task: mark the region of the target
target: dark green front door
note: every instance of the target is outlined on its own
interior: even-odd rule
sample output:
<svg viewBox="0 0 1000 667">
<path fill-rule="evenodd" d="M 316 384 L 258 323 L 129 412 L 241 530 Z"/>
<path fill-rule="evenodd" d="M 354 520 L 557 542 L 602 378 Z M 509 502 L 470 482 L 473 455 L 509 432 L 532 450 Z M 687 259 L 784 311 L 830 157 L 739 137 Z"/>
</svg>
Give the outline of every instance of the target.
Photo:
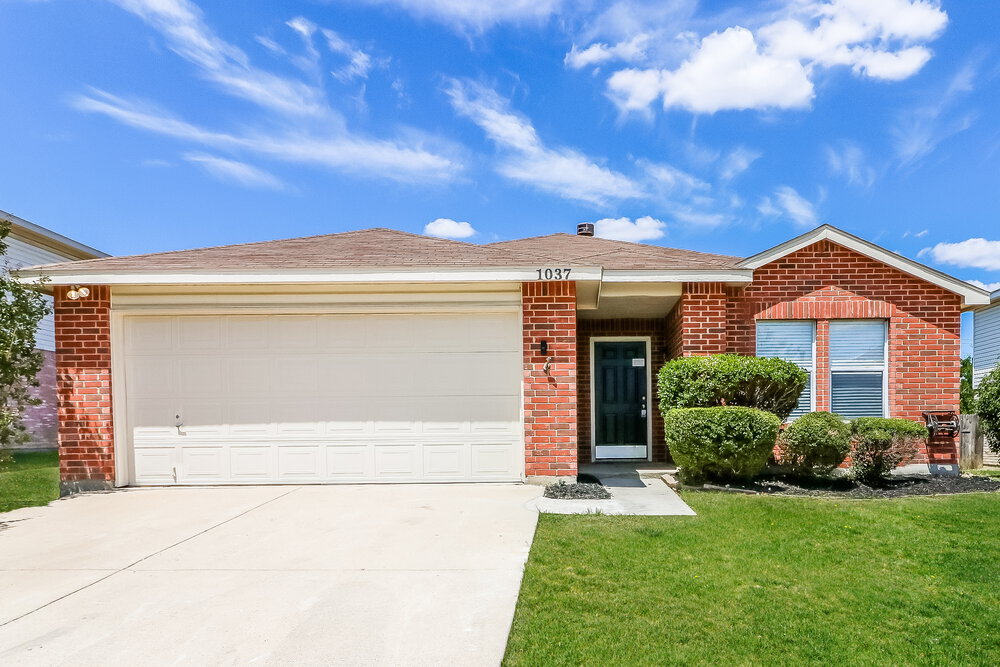
<svg viewBox="0 0 1000 667">
<path fill-rule="evenodd" d="M 640 459 L 647 458 L 648 444 L 647 415 L 648 361 L 646 357 L 646 345 L 645 341 L 611 342 L 594 342 L 594 430 L 597 459 L 632 458 Z"/>
</svg>

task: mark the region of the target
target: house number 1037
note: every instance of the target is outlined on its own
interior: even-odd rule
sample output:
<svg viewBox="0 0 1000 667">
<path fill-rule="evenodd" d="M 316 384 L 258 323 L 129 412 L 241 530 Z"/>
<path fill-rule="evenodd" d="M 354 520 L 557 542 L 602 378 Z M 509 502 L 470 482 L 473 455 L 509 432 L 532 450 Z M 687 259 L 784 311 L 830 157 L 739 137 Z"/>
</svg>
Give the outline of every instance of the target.
<svg viewBox="0 0 1000 667">
<path fill-rule="evenodd" d="M 566 268 L 548 268 L 542 269 L 540 268 L 535 270 L 537 271 L 537 280 L 568 280 L 572 269 Z"/>
</svg>

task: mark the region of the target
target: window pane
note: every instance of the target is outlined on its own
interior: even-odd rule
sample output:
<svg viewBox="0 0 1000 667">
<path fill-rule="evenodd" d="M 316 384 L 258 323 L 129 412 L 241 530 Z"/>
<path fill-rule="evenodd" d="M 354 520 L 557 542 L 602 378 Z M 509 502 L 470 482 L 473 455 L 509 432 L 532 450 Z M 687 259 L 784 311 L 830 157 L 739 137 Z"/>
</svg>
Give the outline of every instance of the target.
<svg viewBox="0 0 1000 667">
<path fill-rule="evenodd" d="M 831 368 L 835 370 L 864 367 L 883 366 L 885 362 L 885 323 L 881 321 L 831 321 L 830 326 L 830 358 Z"/>
<path fill-rule="evenodd" d="M 813 321 L 759 321 L 757 325 L 757 356 L 781 358 L 797 364 L 810 375 L 810 379 L 799 399 L 798 405 L 788 419 L 794 419 L 812 410 L 812 382 L 814 337 L 815 327 Z"/>
<path fill-rule="evenodd" d="M 852 419 L 860 417 L 883 417 L 883 372 L 832 372 L 831 377 L 831 404 L 832 412 L 836 413 L 847 419 Z"/>
</svg>

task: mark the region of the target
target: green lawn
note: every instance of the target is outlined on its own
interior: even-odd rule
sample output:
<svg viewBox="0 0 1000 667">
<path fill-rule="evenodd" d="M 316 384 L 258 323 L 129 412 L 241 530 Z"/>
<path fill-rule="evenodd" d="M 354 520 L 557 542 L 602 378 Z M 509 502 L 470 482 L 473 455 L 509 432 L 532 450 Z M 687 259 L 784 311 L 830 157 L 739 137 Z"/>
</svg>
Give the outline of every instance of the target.
<svg viewBox="0 0 1000 667">
<path fill-rule="evenodd" d="M 59 494 L 58 456 L 56 452 L 25 452 L 13 454 L 13 462 L 0 463 L 0 513 L 27 506 L 43 505 L 57 498 Z"/>
<path fill-rule="evenodd" d="M 970 471 L 966 474 L 981 476 L 996 477 L 1000 477 L 1000 469 L 996 468 L 991 468 L 989 469 L 982 469 Z"/>
<path fill-rule="evenodd" d="M 827 664 L 1000 664 L 1000 493 L 889 500 L 843 501 L 687 492 L 683 497 L 698 513 L 698 517 L 541 516 L 528 563 L 505 660 L 506 665 Z"/>
</svg>

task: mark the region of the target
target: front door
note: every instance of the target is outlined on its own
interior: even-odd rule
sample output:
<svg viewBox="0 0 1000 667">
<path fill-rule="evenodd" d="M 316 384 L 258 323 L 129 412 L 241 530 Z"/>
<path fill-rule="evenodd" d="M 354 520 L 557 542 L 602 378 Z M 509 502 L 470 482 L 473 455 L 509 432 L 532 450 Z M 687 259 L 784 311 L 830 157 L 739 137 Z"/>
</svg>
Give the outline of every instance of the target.
<svg viewBox="0 0 1000 667">
<path fill-rule="evenodd" d="M 594 437 L 597 459 L 646 459 L 648 454 L 648 404 L 647 400 L 648 378 L 648 364 L 645 341 L 614 342 L 594 342 Z"/>
</svg>

